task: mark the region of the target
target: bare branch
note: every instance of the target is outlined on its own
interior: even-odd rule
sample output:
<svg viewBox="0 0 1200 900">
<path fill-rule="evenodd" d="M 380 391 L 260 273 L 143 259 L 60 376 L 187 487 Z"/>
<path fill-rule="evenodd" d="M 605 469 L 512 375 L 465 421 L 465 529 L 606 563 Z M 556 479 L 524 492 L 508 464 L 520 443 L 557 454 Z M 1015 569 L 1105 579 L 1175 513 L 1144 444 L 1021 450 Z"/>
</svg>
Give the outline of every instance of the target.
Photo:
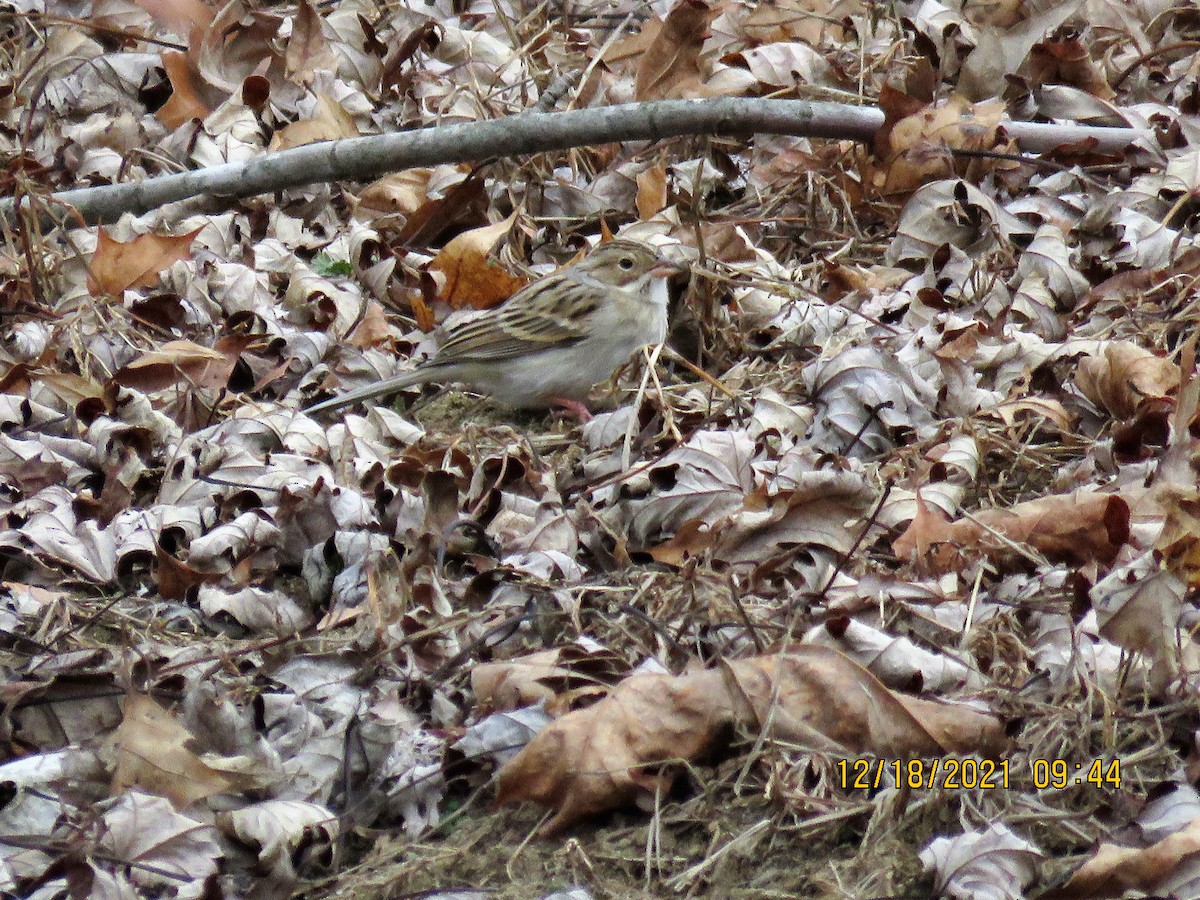
<svg viewBox="0 0 1200 900">
<path fill-rule="evenodd" d="M 269 154 L 250 161 L 153 178 L 135 183 L 68 190 L 49 197 L 57 218 L 65 219 L 64 204 L 90 225 L 114 221 L 126 212 L 139 214 L 173 202 L 203 195 L 236 199 L 320 182 L 372 180 L 383 174 L 417 166 L 480 160 L 497 156 L 515 156 L 603 143 L 662 139 L 686 135 L 736 135 L 760 133 L 868 141 L 884 120 L 879 109 L 809 101 L 742 98 L 720 98 L 639 103 L 563 112 L 529 112 L 499 120 L 434 126 L 410 131 L 320 143 Z M 1025 150 L 1036 151 L 1088 138 L 1098 141 L 1098 149 L 1121 152 L 1137 140 L 1153 144 L 1153 135 L 1145 130 L 1010 122 L 1003 126 Z M 12 223 L 14 200 L 0 200 L 0 223 Z"/>
</svg>

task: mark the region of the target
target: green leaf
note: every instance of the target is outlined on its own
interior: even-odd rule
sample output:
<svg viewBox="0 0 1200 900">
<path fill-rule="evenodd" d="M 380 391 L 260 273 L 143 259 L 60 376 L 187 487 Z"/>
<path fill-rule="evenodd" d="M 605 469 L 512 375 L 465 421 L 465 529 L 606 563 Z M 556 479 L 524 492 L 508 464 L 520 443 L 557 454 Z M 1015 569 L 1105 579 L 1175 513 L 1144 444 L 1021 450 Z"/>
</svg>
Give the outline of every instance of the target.
<svg viewBox="0 0 1200 900">
<path fill-rule="evenodd" d="M 322 276 L 348 276 L 352 274 L 352 268 L 349 261 L 334 259 L 327 254 L 321 253 L 316 256 L 313 261 L 313 269 Z"/>
</svg>

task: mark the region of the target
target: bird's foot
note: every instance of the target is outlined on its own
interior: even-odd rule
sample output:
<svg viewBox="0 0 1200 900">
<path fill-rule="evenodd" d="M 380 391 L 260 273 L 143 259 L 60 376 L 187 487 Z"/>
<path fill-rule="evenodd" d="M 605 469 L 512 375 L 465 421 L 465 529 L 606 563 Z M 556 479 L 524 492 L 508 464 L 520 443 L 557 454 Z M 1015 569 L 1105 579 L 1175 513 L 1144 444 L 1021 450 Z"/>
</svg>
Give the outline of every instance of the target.
<svg viewBox="0 0 1200 900">
<path fill-rule="evenodd" d="M 580 401 L 572 399 L 559 397 L 549 397 L 551 404 L 576 417 L 581 423 L 585 423 L 591 420 L 592 415 L 586 404 Z"/>
</svg>

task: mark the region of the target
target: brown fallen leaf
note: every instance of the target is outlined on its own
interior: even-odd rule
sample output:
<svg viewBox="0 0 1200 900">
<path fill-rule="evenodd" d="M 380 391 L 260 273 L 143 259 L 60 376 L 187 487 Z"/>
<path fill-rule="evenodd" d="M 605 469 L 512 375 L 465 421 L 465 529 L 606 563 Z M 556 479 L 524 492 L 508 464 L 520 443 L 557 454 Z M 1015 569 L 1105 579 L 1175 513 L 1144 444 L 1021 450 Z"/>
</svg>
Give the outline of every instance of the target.
<svg viewBox="0 0 1200 900">
<path fill-rule="evenodd" d="M 500 662 L 479 664 L 471 671 L 471 681 L 477 707 L 487 712 L 512 710 L 545 702 L 550 715 L 556 715 L 599 695 L 608 693 L 611 683 L 628 672 L 628 667 L 617 654 L 604 650 L 590 650 L 577 644 L 571 644 Z"/>
<path fill-rule="evenodd" d="M 1200 819 L 1194 819 L 1185 827 L 1148 847 L 1124 847 L 1109 843 L 1100 844 L 1091 859 L 1084 863 L 1063 886 L 1042 895 L 1043 900 L 1095 900 L 1125 896 L 1127 891 L 1151 892 L 1200 851 Z"/>
<path fill-rule="evenodd" d="M 1097 562 L 1108 565 L 1129 537 L 1130 509 L 1126 500 L 1118 495 L 1079 491 L 1070 494 L 1042 497 L 1005 509 L 987 510 L 955 522 L 949 522 L 939 513 L 918 502 L 918 513 L 904 533 L 893 542 L 893 551 L 899 558 L 917 560 L 939 572 L 953 571 L 962 565 L 964 551 L 982 554 L 995 561 L 1019 553 L 1012 544 L 1027 544 L 1052 560 L 1078 564 Z"/>
<path fill-rule="evenodd" d="M 138 6 L 144 10 L 157 22 L 181 36 L 190 37 L 197 29 L 202 30 L 211 24 L 215 14 L 211 7 L 200 0 L 135 0 Z"/>
<path fill-rule="evenodd" d="M 1195 671 L 1199 648 L 1189 636 L 1180 634 L 1178 627 L 1188 585 L 1165 565 L 1158 552 L 1149 552 L 1115 569 L 1095 584 L 1089 592 L 1101 636 L 1127 650 L 1143 654 L 1149 661 L 1151 687 L 1161 691 L 1184 670 Z"/>
<path fill-rule="evenodd" d="M 147 695 L 135 693 L 127 696 L 123 704 L 123 720 L 112 736 L 111 743 L 116 759 L 111 790 L 113 797 L 132 787 L 167 798 L 178 809 L 184 809 L 205 798 L 230 789 L 231 783 L 224 775 L 208 766 L 187 746 L 194 738 L 177 718 Z"/>
<path fill-rule="evenodd" d="M 837 45 L 846 40 L 847 26 L 854 16 L 862 14 L 862 6 L 859 0 L 774 0 L 767 2 L 754 4 L 742 27 L 747 37 L 757 46 L 799 40 L 815 47 L 821 47 L 828 42 Z"/>
<path fill-rule="evenodd" d="M 387 321 L 383 307 L 376 301 L 372 300 L 367 303 L 364 313 L 347 338 L 348 342 L 353 346 L 363 349 L 381 346 L 387 343 L 391 336 L 392 330 Z"/>
<path fill-rule="evenodd" d="M 288 77 L 300 84 L 310 84 L 317 69 L 336 72 L 338 59 L 322 31 L 322 19 L 308 0 L 300 0 L 291 35 L 286 44 L 286 70 Z"/>
<path fill-rule="evenodd" d="M 1091 58 L 1086 44 L 1077 36 L 1065 38 L 1056 32 L 1052 37 L 1033 46 L 1028 59 L 1031 84 L 1039 86 L 1045 84 L 1063 84 L 1073 86 L 1103 100 L 1112 100 L 1116 95 L 1103 71 Z"/>
<path fill-rule="evenodd" d="M 973 104 L 956 94 L 939 106 L 927 105 L 886 85 L 881 91 L 879 103 L 885 114 L 885 121 L 874 137 L 874 153 L 879 163 L 863 163 L 870 170 L 863 173 L 882 195 L 908 194 L 929 181 L 983 168 L 992 169 L 997 164 L 993 161 L 971 160 L 967 162 L 954 157 L 949 150 L 986 150 L 1004 149 L 999 140 L 998 129 L 1004 110 L 1004 104 L 994 99 Z"/>
<path fill-rule="evenodd" d="M 636 202 L 639 218 L 644 221 L 651 218 L 667 206 L 668 198 L 666 171 L 661 163 L 657 163 L 650 168 L 636 176 L 637 191 Z"/>
<path fill-rule="evenodd" d="M 280 130 L 273 136 L 268 149 L 274 151 L 288 149 L 308 144 L 360 136 L 360 132 L 351 115 L 339 102 L 324 94 L 318 94 L 316 107 L 311 118 L 293 123 Z"/>
<path fill-rule="evenodd" d="M 365 187 L 358 197 L 360 208 L 387 213 L 397 212 L 407 216 L 411 215 L 427 201 L 430 180 L 433 170 L 428 168 L 414 168 L 383 176 Z"/>
<path fill-rule="evenodd" d="M 214 108 L 204 99 L 205 90 L 197 68 L 185 52 L 173 50 L 163 50 L 161 56 L 163 65 L 172 88 L 172 92 L 166 103 L 156 111 L 155 115 L 167 128 L 174 129 L 192 120 L 205 118 Z"/>
<path fill-rule="evenodd" d="M 639 674 L 627 678 L 597 704 L 568 714 L 547 726 L 499 772 L 497 805 L 530 800 L 556 810 L 542 832 L 549 836 L 588 815 L 634 803 L 649 807 L 674 778 L 674 766 L 693 761 L 724 745 L 735 728 L 754 734 L 769 726 L 769 737 L 834 753 L 888 757 L 939 756 L 946 753 L 995 753 L 1004 741 L 999 720 L 961 705 L 942 704 L 894 694 L 869 672 L 840 653 L 825 647 L 803 646 L 784 654 L 748 658 L 683 675 Z"/>
<path fill-rule="evenodd" d="M 224 337 L 213 349 L 185 340 L 170 341 L 159 348 L 145 353 L 117 371 L 112 380 L 122 386 L 145 392 L 161 390 L 181 382 L 197 388 L 212 390 L 219 390 L 227 386 L 230 375 L 241 353 L 254 338 L 246 335 L 233 335 Z"/>
<path fill-rule="evenodd" d="M 162 598 L 170 600 L 184 600 L 192 589 L 201 585 L 219 582 L 225 575 L 220 572 L 201 572 L 169 552 L 160 541 L 156 546 L 156 561 L 155 576 L 157 592 Z"/>
<path fill-rule="evenodd" d="M 1070 433 L 1073 426 L 1073 419 L 1061 402 L 1056 399 L 1037 396 L 1025 396 L 1012 398 L 992 407 L 981 410 L 980 414 L 984 416 L 993 416 L 1001 420 L 1010 427 L 1029 414 L 1052 425 L 1064 434 Z"/>
<path fill-rule="evenodd" d="M 717 12 L 703 0 L 682 0 L 675 5 L 639 60 L 635 82 L 635 98 L 639 101 L 707 96 L 710 92 L 705 87 L 701 74 L 700 53 L 708 32 L 708 27 Z"/>
<path fill-rule="evenodd" d="M 1114 341 L 1104 345 L 1102 355 L 1085 357 L 1078 362 L 1075 383 L 1088 399 L 1117 419 L 1132 419 L 1149 403 L 1174 396 L 1180 384 L 1180 367 L 1174 363 L 1130 342 Z"/>
<path fill-rule="evenodd" d="M 508 233 L 516 219 L 517 211 L 498 223 L 466 231 L 450 240 L 427 267 L 443 272 L 446 278 L 438 297 L 455 308 L 485 309 L 499 304 L 526 284 L 524 279 L 513 275 L 504 268 L 489 261 L 487 255 L 504 235 Z"/>
<path fill-rule="evenodd" d="M 201 228 L 183 235 L 177 236 L 147 234 L 139 236 L 128 242 L 114 240 L 104 229 L 99 229 L 97 247 L 89 263 L 88 291 L 94 296 L 109 296 L 118 297 L 127 289 L 154 285 L 158 280 L 160 273 L 179 260 L 188 258 L 192 245 Z"/>
</svg>

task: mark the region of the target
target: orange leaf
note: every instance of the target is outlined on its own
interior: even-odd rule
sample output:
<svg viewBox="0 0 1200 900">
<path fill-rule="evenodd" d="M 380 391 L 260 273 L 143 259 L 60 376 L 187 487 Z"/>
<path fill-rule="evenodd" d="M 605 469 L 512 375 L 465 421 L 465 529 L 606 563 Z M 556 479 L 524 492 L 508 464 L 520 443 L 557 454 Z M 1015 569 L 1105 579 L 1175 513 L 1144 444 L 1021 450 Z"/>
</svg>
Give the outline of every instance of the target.
<svg viewBox="0 0 1200 900">
<path fill-rule="evenodd" d="M 637 191 L 636 204 L 640 219 L 644 221 L 649 219 L 666 207 L 668 198 L 666 172 L 661 163 L 655 165 L 636 176 Z"/>
<path fill-rule="evenodd" d="M 98 233 L 98 244 L 89 266 L 88 290 L 94 296 L 108 295 L 116 297 L 129 288 L 150 286 L 156 283 L 161 272 L 177 261 L 188 257 L 194 240 L 201 228 L 181 236 L 142 235 L 127 243 L 116 241 L 102 229 Z"/>
<path fill-rule="evenodd" d="M 486 255 L 511 228 L 517 214 L 515 213 L 498 223 L 464 232 L 449 241 L 427 268 L 443 272 L 446 278 L 438 296 L 455 308 L 467 306 L 477 309 L 484 309 L 497 305 L 525 285 L 526 281 L 489 261 Z"/>
<path fill-rule="evenodd" d="M 164 50 L 161 55 L 162 61 L 172 87 L 172 94 L 165 104 L 156 112 L 156 116 L 168 129 L 174 129 L 194 119 L 203 119 L 212 111 L 210 106 L 201 99 L 201 80 L 197 69 L 185 53 L 174 50 Z"/>
</svg>

